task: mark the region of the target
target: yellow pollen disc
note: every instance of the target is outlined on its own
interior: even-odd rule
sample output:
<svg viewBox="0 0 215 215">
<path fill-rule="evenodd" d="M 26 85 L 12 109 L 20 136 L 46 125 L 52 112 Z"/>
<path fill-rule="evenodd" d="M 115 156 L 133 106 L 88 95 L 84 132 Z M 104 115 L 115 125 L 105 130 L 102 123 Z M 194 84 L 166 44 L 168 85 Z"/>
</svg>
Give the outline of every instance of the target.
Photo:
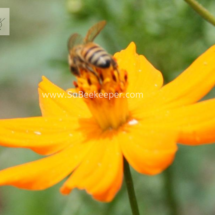
<svg viewBox="0 0 215 215">
<path fill-rule="evenodd" d="M 127 73 L 125 70 L 121 70 L 117 71 L 111 67 L 107 69 L 102 69 L 94 68 L 95 74 L 89 71 L 83 69 L 80 71 L 81 75 L 77 79 L 77 83 L 75 83 L 77 92 L 81 98 L 82 96 L 93 116 L 103 130 L 110 128 L 117 128 L 128 120 L 128 116 L 129 116 L 127 100 L 126 95 L 126 91 L 128 83 L 127 80 Z"/>
</svg>

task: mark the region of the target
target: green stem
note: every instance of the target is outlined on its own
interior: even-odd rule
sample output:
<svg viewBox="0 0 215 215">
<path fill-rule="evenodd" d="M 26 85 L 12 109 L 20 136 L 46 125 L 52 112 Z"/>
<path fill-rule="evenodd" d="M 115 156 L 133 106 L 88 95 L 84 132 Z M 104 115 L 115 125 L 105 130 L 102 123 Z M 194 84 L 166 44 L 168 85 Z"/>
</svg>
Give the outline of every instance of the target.
<svg viewBox="0 0 215 215">
<path fill-rule="evenodd" d="M 166 197 L 167 202 L 168 206 L 169 211 L 170 209 L 170 214 L 173 215 L 177 215 L 179 214 L 178 210 L 177 203 L 175 196 L 174 190 L 173 177 L 172 167 L 170 167 L 164 171 L 164 180 L 165 188 L 164 186 Z"/>
<path fill-rule="evenodd" d="M 124 159 L 124 176 L 126 184 L 127 190 L 129 197 L 130 204 L 132 211 L 133 215 L 140 215 L 139 212 L 137 201 L 134 189 L 133 182 L 131 174 L 129 165 L 125 158 Z"/>
<path fill-rule="evenodd" d="M 206 20 L 211 23 L 211 24 L 215 26 L 215 18 L 209 11 L 196 1 L 194 0 L 185 0 L 196 12 Z"/>
</svg>

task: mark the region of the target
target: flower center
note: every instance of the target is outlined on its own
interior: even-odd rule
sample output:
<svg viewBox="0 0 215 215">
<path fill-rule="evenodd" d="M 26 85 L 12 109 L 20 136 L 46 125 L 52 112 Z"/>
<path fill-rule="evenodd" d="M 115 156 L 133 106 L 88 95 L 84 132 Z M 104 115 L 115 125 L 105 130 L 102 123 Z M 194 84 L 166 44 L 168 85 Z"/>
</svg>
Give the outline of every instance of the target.
<svg viewBox="0 0 215 215">
<path fill-rule="evenodd" d="M 111 65 L 110 68 L 104 69 L 93 67 L 92 68 L 95 72 L 84 70 L 86 69 L 80 69 L 80 75 L 77 79 L 77 82 L 74 82 L 79 96 L 82 96 L 93 116 L 97 122 L 103 130 L 110 128 L 117 128 L 128 120 L 129 113 L 126 95 L 126 91 L 128 83 L 127 80 L 128 79 L 126 70 L 114 70 Z"/>
</svg>

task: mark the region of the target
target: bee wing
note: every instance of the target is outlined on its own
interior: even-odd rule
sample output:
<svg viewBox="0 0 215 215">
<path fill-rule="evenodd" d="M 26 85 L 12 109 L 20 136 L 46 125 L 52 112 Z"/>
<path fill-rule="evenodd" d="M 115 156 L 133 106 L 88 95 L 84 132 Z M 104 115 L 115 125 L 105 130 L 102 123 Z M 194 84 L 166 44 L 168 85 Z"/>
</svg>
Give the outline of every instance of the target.
<svg viewBox="0 0 215 215">
<path fill-rule="evenodd" d="M 83 40 L 82 36 L 76 33 L 74 34 L 72 34 L 69 39 L 68 42 L 68 49 L 70 50 L 76 45 L 78 45 L 83 44 Z"/>
<path fill-rule="evenodd" d="M 91 27 L 88 31 L 86 36 L 84 40 L 85 43 L 92 42 L 100 32 L 105 26 L 106 25 L 106 21 L 104 20 L 102 21 L 101 21 Z"/>
</svg>

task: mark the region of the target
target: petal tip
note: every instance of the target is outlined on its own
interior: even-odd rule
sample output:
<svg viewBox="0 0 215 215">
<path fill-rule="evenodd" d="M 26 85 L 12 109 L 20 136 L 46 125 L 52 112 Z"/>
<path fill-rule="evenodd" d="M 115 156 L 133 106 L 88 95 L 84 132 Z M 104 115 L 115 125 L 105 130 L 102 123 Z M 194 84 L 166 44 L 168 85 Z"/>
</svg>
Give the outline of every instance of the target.
<svg viewBox="0 0 215 215">
<path fill-rule="evenodd" d="M 64 187 L 63 186 L 60 190 L 61 194 L 66 195 L 68 195 L 70 193 L 70 189 L 68 189 Z"/>
<path fill-rule="evenodd" d="M 52 82 L 47 78 L 44 76 L 42 76 L 42 80 L 39 82 L 38 87 L 40 88 L 43 84 L 50 83 Z"/>
<path fill-rule="evenodd" d="M 126 50 L 131 52 L 136 53 L 136 44 L 132 41 L 128 46 L 126 49 Z"/>
</svg>

